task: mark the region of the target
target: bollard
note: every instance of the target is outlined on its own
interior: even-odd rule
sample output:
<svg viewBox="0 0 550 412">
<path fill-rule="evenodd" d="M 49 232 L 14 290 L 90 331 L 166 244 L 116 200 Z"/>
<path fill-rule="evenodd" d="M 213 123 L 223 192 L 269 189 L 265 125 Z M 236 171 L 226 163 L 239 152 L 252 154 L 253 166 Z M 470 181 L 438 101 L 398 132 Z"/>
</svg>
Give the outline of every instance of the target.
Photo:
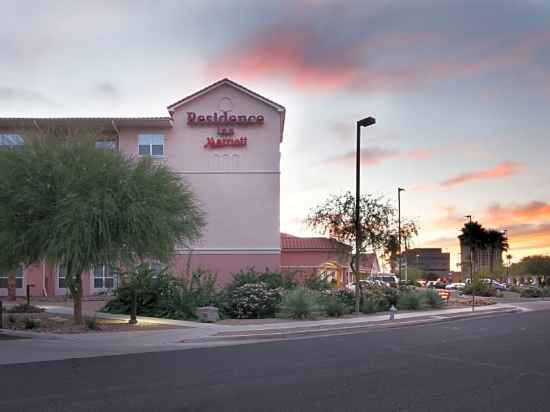
<svg viewBox="0 0 550 412">
<path fill-rule="evenodd" d="M 3 329 L 3 305 L 1 299 L 0 302 L 0 329 Z"/>
<path fill-rule="evenodd" d="M 392 306 L 389 309 L 389 320 L 393 320 L 395 319 L 395 315 L 397 311 L 396 307 L 394 305 L 390 305 Z"/>
</svg>

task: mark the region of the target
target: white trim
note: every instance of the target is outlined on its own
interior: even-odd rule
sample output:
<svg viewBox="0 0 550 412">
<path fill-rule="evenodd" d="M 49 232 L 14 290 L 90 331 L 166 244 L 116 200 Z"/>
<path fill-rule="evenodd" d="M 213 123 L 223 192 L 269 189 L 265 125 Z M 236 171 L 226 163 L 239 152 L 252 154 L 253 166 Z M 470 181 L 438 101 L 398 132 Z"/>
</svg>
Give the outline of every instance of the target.
<svg viewBox="0 0 550 412">
<path fill-rule="evenodd" d="M 205 88 L 201 91 L 190 96 L 182 100 L 171 105 L 167 109 L 171 115 L 175 110 L 184 105 L 224 85 L 228 85 L 248 95 L 257 100 L 261 101 L 271 107 L 275 109 L 279 112 L 285 112 L 285 108 L 277 103 L 270 101 L 240 85 L 228 79 L 223 79 Z"/>
<path fill-rule="evenodd" d="M 200 174 L 277 174 L 281 175 L 281 172 L 276 170 L 219 170 L 215 171 L 209 170 L 200 170 L 196 171 L 180 171 L 174 172 L 179 175 Z"/>
<path fill-rule="evenodd" d="M 176 254 L 181 255 L 189 255 L 187 254 L 196 255 L 276 255 L 281 253 L 281 248 L 198 248 L 194 249 L 176 248 Z"/>
</svg>

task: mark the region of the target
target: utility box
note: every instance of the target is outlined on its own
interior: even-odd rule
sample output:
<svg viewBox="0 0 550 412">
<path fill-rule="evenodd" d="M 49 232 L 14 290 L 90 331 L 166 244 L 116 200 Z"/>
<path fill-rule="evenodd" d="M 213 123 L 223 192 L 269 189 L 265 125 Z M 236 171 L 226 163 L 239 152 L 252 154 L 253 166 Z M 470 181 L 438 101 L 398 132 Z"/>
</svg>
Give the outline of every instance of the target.
<svg viewBox="0 0 550 412">
<path fill-rule="evenodd" d="M 211 306 L 207 306 L 205 307 L 201 307 L 197 308 L 197 315 L 198 319 L 202 322 L 215 322 L 219 320 L 219 311 L 217 307 Z"/>
</svg>

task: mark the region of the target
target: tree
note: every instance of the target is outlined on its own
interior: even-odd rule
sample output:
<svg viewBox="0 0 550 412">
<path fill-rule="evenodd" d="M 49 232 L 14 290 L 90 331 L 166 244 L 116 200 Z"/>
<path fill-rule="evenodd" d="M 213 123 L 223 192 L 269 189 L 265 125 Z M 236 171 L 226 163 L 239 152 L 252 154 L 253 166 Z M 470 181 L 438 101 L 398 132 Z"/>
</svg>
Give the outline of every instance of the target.
<svg viewBox="0 0 550 412">
<path fill-rule="evenodd" d="M 487 246 L 487 232 L 483 226 L 477 222 L 470 222 L 465 224 L 461 230 L 462 234 L 458 237 L 461 241 L 466 246 L 470 249 L 470 262 L 471 270 L 472 274 L 476 272 L 476 265 L 474 261 L 476 255 L 476 251 L 484 250 Z"/>
<path fill-rule="evenodd" d="M 539 285 L 542 277 L 544 284 L 548 286 L 550 283 L 550 256 L 540 255 L 525 256 L 520 262 L 521 267 L 526 274 L 537 277 L 539 280 Z"/>
<path fill-rule="evenodd" d="M 489 259 L 489 269 L 491 276 L 493 276 L 495 269 L 501 270 L 501 268 L 495 268 L 495 261 L 501 264 L 502 258 L 502 252 L 508 250 L 508 240 L 505 234 L 497 230 L 490 229 L 486 230 L 485 237 L 485 247 L 490 250 Z"/>
<path fill-rule="evenodd" d="M 74 301 L 74 322 L 82 322 L 82 289 L 81 274 L 103 264 L 128 268 L 149 258 L 167 262 L 177 244 L 186 246 L 199 237 L 203 223 L 203 215 L 192 194 L 178 176 L 162 164 L 156 163 L 149 158 L 132 158 L 114 151 L 95 149 L 94 142 L 103 135 L 98 131 L 52 129 L 43 132 L 26 134 L 28 143 L 22 151 L 0 150 L 0 268 L 12 269 L 21 263 L 29 264 L 43 260 L 63 264 L 66 270 L 66 283 Z"/>
<path fill-rule="evenodd" d="M 395 269 L 398 256 L 400 252 L 399 243 L 399 225 L 394 213 L 392 217 L 391 226 L 385 240 L 383 247 L 385 258 L 390 265 L 390 269 L 392 273 L 396 273 Z M 405 251 L 407 250 L 407 246 L 413 237 L 418 235 L 418 224 L 413 219 L 402 219 L 401 224 L 401 238 L 402 248 L 404 244 Z"/>
<path fill-rule="evenodd" d="M 309 227 L 342 243 L 354 247 L 356 239 L 355 196 L 349 191 L 341 195 L 334 195 L 330 197 L 323 203 L 312 210 L 306 220 Z M 360 212 L 360 232 L 359 237 L 360 241 L 359 252 L 364 252 L 369 248 L 375 253 L 386 245 L 391 231 L 392 223 L 395 216 L 395 209 L 384 198 L 365 195 L 360 198 L 359 206 Z M 356 309 L 358 312 L 361 296 L 360 265 L 353 256 L 351 263 L 352 270 L 356 281 Z"/>
</svg>

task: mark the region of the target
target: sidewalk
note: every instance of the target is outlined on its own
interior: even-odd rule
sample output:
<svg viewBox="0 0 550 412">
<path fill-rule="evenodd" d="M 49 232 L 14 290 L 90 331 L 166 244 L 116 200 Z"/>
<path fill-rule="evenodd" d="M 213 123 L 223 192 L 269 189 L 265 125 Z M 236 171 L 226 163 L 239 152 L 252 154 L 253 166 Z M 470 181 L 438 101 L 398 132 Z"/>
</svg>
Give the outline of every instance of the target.
<svg viewBox="0 0 550 412">
<path fill-rule="evenodd" d="M 356 333 L 383 328 L 423 324 L 472 317 L 487 316 L 497 313 L 508 313 L 524 310 L 513 305 L 498 304 L 490 306 L 478 307 L 475 313 L 471 313 L 471 308 L 447 309 L 402 313 L 398 313 L 395 321 L 389 321 L 388 314 L 365 315 L 353 318 L 331 319 L 316 321 L 290 321 L 249 325 L 227 325 L 138 317 L 138 321 L 148 321 L 176 325 L 186 327 L 181 329 L 127 332 L 68 334 L 47 334 L 43 333 L 2 330 L 2 335 L 14 337 L 26 337 L 31 339 L 0 339 L 0 365 L 5 364 L 55 360 L 164 351 L 249 343 L 265 340 L 274 340 Z M 73 313 L 71 308 L 50 305 L 44 305 L 48 312 L 60 314 Z M 127 320 L 129 316 L 95 313 L 100 317 Z M 86 313 L 87 317 L 95 314 Z"/>
</svg>

